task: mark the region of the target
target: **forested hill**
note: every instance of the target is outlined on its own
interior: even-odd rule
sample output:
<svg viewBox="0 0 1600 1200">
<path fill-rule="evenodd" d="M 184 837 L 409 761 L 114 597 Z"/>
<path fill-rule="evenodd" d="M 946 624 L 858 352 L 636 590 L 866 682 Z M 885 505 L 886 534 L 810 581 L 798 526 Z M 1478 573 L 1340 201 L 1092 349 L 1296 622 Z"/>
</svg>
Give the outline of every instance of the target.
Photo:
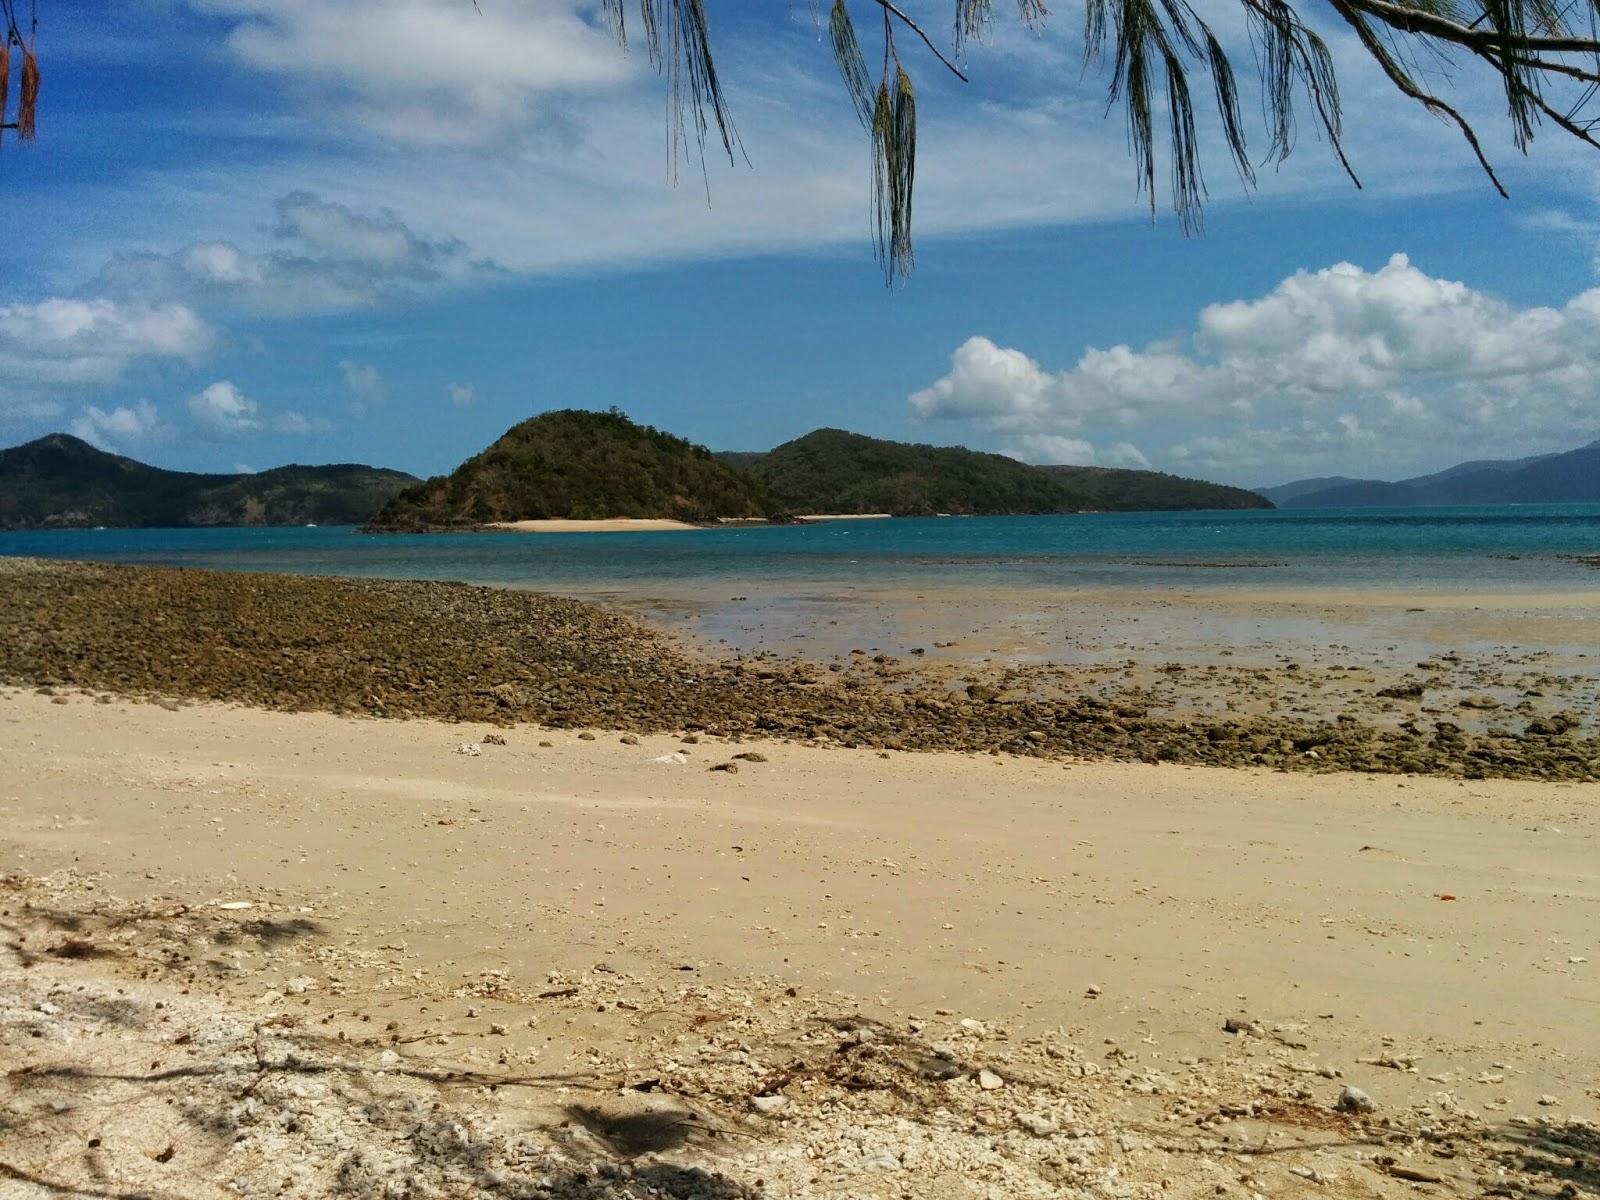
<svg viewBox="0 0 1600 1200">
<path fill-rule="evenodd" d="M 467 528 L 500 522 L 547 519 L 664 518 L 706 523 L 721 518 L 756 518 L 776 515 L 774 506 L 754 479 L 722 462 L 702 446 L 634 422 L 618 411 L 559 410 L 545 413 L 515 425 L 490 446 L 449 473 L 407 488 L 387 503 L 367 525 L 373 531 Z"/>
<path fill-rule="evenodd" d="M 55 433 L 0 452 L 0 528 L 153 527 L 343 524 L 358 524 L 415 478 L 404 473 L 354 464 L 319 466 L 291 465 L 251 474 L 203 474 L 166 470 L 100 450 L 73 435 Z"/>
<path fill-rule="evenodd" d="M 1271 509 L 1272 503 L 1254 491 L 1149 470 L 1063 465 L 1040 467 L 1087 496 L 1092 508 L 1103 511 L 1159 511 Z"/>
<path fill-rule="evenodd" d="M 722 460 L 753 474 L 785 509 L 800 515 L 814 513 L 922 515 L 1032 514 L 1130 509 L 1271 508 L 1270 503 L 1251 492 L 1151 472 L 1087 467 L 1034 467 L 1008 457 L 956 447 L 938 447 L 877 439 L 834 429 L 820 429 L 765 453 L 723 453 Z"/>
</svg>

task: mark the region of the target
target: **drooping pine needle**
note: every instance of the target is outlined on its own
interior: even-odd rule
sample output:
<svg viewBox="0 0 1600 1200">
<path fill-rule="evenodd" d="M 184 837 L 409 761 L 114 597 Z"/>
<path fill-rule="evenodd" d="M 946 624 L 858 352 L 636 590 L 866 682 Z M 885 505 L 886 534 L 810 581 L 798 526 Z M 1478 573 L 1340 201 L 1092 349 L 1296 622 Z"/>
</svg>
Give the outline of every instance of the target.
<svg viewBox="0 0 1600 1200">
<path fill-rule="evenodd" d="M 36 59 L 31 47 L 24 47 L 20 74 L 19 101 L 17 124 L 18 139 L 25 142 L 34 140 L 36 133 L 36 112 L 40 78 Z"/>
<path fill-rule="evenodd" d="M 3 142 L 9 90 L 10 72 L 10 49 L 8 31 L 6 35 L 0 38 L 0 142 Z"/>
</svg>

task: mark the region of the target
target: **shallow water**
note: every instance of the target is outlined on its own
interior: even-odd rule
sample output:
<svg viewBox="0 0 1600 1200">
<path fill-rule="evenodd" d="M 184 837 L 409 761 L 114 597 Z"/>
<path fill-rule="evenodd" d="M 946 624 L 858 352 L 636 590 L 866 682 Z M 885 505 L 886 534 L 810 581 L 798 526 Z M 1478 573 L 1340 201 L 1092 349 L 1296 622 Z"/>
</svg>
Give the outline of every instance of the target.
<svg viewBox="0 0 1600 1200">
<path fill-rule="evenodd" d="M 1107 587 L 1290 590 L 1336 587 L 1416 590 L 1567 591 L 1600 588 L 1600 572 L 1562 555 L 1600 555 L 1600 504 L 1526 506 L 1120 514 L 882 520 L 650 533 L 361 535 L 349 527 L 0 532 L 0 553 L 228 569 L 467 581 L 571 591 L 666 591 L 698 584 L 736 593 L 744 584 L 787 594 L 811 588 L 912 586 L 1054 588 Z"/>
</svg>

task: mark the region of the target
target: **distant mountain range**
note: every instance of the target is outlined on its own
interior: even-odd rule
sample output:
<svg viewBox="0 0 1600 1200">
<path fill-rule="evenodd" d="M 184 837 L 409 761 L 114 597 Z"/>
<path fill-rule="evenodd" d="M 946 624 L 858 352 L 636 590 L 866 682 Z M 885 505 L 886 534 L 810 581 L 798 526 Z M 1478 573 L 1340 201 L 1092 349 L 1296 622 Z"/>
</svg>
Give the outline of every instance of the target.
<svg viewBox="0 0 1600 1200">
<path fill-rule="evenodd" d="M 363 524 L 375 531 L 469 528 L 497 522 L 547 518 L 666 517 L 691 522 L 826 514 L 890 513 L 894 515 L 1062 513 L 1088 511 L 1269 508 L 1269 501 L 1250 491 L 1147 471 L 1071 466 L 1031 466 L 1003 455 L 883 440 L 825 428 L 761 453 L 716 452 L 633 421 L 617 411 L 558 410 L 521 422 L 452 472 L 424 481 L 405 473 L 358 465 L 280 467 L 255 474 L 200 474 L 155 468 L 58 432 L 0 453 L 0 529 L 337 524 Z"/>
<path fill-rule="evenodd" d="M 1280 507 L 1292 508 L 1589 502 L 1600 502 L 1600 440 L 1574 450 L 1509 460 L 1473 460 L 1436 473 L 1393 482 L 1337 477 L 1306 479 L 1254 490 Z"/>
<path fill-rule="evenodd" d="M 967 449 L 895 442 L 832 429 L 821 429 L 762 453 L 721 452 L 718 458 L 753 475 L 785 511 L 799 515 L 881 513 L 912 515 L 1040 514 L 1084 511 L 1265 508 L 1271 505 L 1250 491 L 1146 471 L 1070 466 L 1031 466 L 1006 456 Z"/>
<path fill-rule="evenodd" d="M 406 473 L 358 465 L 286 466 L 251 474 L 202 474 L 164 470 L 98 449 L 73 436 L 57 433 L 0 452 L 0 529 L 82 528 L 99 526 L 150 527 L 352 524 L 363 520 L 399 490 L 418 481 Z"/>
</svg>

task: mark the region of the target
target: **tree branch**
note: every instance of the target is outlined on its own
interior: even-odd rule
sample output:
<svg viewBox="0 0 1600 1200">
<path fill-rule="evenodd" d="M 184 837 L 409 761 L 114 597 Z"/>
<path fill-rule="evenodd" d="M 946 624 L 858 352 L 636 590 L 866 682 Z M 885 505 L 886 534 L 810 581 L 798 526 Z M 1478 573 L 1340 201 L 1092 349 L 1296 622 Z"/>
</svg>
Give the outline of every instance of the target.
<svg viewBox="0 0 1600 1200">
<path fill-rule="evenodd" d="M 1343 15 L 1345 7 L 1368 15 L 1394 28 L 1434 37 L 1475 50 L 1499 45 L 1500 35 L 1491 29 L 1485 30 L 1467 26 L 1435 14 L 1393 3 L 1388 0 L 1344 0 L 1334 5 Z M 1572 37 L 1530 37 L 1519 40 L 1521 48 L 1531 51 L 1589 53 L 1600 53 L 1600 39 Z"/>
<path fill-rule="evenodd" d="M 1357 4 L 1363 8 L 1383 0 L 1330 0 L 1333 7 L 1353 28 L 1364 46 L 1377 61 L 1391 81 L 1401 92 L 1421 103 L 1431 111 L 1453 122 L 1458 128 L 1473 151 L 1483 169 L 1500 195 L 1509 200 L 1509 195 L 1484 153 L 1474 130 L 1458 111 L 1437 97 L 1421 90 L 1397 65 L 1357 9 Z"/>
<path fill-rule="evenodd" d="M 955 65 L 938 47 L 920 25 L 894 3 L 890 0 L 872 0 L 882 8 L 887 16 L 892 16 L 897 19 L 913 32 L 917 34 L 934 55 L 946 68 L 963 82 L 970 82 L 968 76 Z"/>
<path fill-rule="evenodd" d="M 1535 105 L 1565 131 L 1594 148 L 1600 149 L 1600 142 L 1585 128 L 1576 124 L 1567 116 L 1552 107 L 1541 97 L 1536 94 L 1532 97 Z"/>
<path fill-rule="evenodd" d="M 1536 71 L 1562 74 L 1589 83 L 1600 84 L 1600 74 L 1554 60 L 1533 56 L 1517 55 L 1514 61 L 1519 65 L 1530 68 Z M 1491 64 L 1500 69 L 1499 61 L 1491 59 Z"/>
</svg>

